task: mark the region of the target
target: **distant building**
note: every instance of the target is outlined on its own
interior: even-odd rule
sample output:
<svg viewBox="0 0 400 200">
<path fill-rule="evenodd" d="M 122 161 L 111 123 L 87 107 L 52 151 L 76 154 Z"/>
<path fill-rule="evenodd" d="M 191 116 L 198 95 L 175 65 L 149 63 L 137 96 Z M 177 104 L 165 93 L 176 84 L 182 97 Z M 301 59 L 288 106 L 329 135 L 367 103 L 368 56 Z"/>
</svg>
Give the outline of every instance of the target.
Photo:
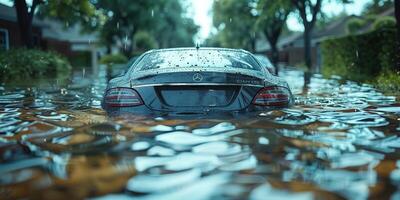
<svg viewBox="0 0 400 200">
<path fill-rule="evenodd" d="M 13 47 L 18 47 L 22 45 L 20 33 L 15 10 L 14 8 L 1 4 L 0 5 L 0 49 L 5 49 L 7 50 Z M 35 46 L 40 46 L 41 44 L 42 33 L 41 29 L 43 25 L 41 22 L 36 19 L 34 19 L 32 23 L 33 27 L 33 37 Z"/>
<path fill-rule="evenodd" d="M 317 68 L 320 67 L 321 61 L 320 51 L 319 46 L 320 42 L 328 38 L 337 37 L 341 37 L 347 35 L 347 25 L 350 20 L 355 19 L 365 19 L 360 16 L 351 15 L 342 17 L 321 29 L 314 29 L 311 35 L 312 41 L 311 40 L 312 52 L 312 62 Z M 289 65 L 304 64 L 304 37 L 302 32 L 295 32 L 288 36 L 282 37 L 278 42 L 278 49 L 280 50 L 279 61 Z M 269 44 L 267 40 L 262 36 L 256 43 L 256 52 L 271 55 L 271 49 Z M 371 30 L 373 22 L 368 22 L 363 28 L 362 27 L 358 33 L 364 33 Z M 394 8 L 391 8 L 379 15 L 378 17 L 389 16 L 394 16 Z"/>
<path fill-rule="evenodd" d="M 86 60 L 93 66 L 97 65 L 97 61 L 98 55 L 104 53 L 105 49 L 99 47 L 99 39 L 96 33 L 90 34 L 82 33 L 82 29 L 78 23 L 72 26 L 67 26 L 63 23 L 55 20 L 33 18 L 33 29 L 34 45 L 44 50 L 53 50 L 67 57 L 72 61 L 76 58 Z M 15 8 L 0 3 L 0 49 L 5 49 L 7 50 L 11 48 L 21 47 L 22 43 Z"/>
</svg>

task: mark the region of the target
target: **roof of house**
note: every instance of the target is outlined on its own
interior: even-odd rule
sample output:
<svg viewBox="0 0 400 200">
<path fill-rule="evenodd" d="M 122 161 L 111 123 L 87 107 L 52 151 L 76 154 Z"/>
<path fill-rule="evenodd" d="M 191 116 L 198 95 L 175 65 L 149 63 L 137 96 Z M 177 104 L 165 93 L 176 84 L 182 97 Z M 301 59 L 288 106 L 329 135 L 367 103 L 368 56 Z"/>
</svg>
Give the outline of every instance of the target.
<svg viewBox="0 0 400 200">
<path fill-rule="evenodd" d="M 349 20 L 357 18 L 359 19 L 363 19 L 363 16 L 350 15 L 348 16 L 344 16 L 327 25 L 327 26 L 321 29 L 314 29 L 312 32 L 312 44 L 314 44 L 329 37 L 338 37 L 343 36 L 347 34 L 347 24 Z M 301 47 L 304 45 L 303 33 L 299 32 L 295 32 L 285 37 L 281 37 L 278 42 L 278 48 L 283 48 L 288 46 Z M 268 42 L 265 37 L 261 37 L 257 42 L 256 47 L 256 52 L 261 52 L 269 50 L 270 46 Z M 391 8 L 378 15 L 379 17 L 388 16 L 394 16 L 394 8 Z M 362 33 L 370 30 L 373 23 L 371 21 L 358 32 Z"/>
<path fill-rule="evenodd" d="M 301 32 L 294 32 L 286 36 L 280 37 L 277 45 L 279 49 L 284 47 L 284 45 L 292 42 L 303 36 L 303 33 Z M 256 42 L 256 52 L 262 52 L 267 51 L 272 48 L 271 47 L 268 41 L 264 35 L 260 35 L 260 36 Z"/>
<path fill-rule="evenodd" d="M 352 15 L 349 16 L 344 16 L 327 25 L 326 27 L 318 29 L 314 29 L 311 34 L 312 40 L 312 44 L 314 44 L 329 37 L 338 37 L 345 36 L 347 33 L 347 25 L 348 21 L 356 18 L 358 19 L 363 17 Z M 301 33 L 299 36 L 298 33 L 296 38 L 283 44 L 282 47 L 289 46 L 302 46 L 304 42 L 303 34 Z"/>
<path fill-rule="evenodd" d="M 72 43 L 94 43 L 98 42 L 99 38 L 97 33 L 86 33 L 82 32 L 82 28 L 80 24 L 75 24 L 67 27 L 65 24 L 55 20 L 49 19 L 44 19 L 42 20 L 45 25 L 42 30 L 43 37 L 57 40 L 68 41 Z"/>
</svg>

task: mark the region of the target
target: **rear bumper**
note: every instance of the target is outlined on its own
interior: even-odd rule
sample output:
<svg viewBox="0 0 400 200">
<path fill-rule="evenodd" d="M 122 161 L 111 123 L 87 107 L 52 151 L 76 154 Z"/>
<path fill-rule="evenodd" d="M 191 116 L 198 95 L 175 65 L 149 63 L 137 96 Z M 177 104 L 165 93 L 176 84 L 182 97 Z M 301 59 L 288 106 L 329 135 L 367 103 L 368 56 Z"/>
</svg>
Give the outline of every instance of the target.
<svg viewBox="0 0 400 200">
<path fill-rule="evenodd" d="M 201 110 L 184 110 L 178 109 L 173 111 L 163 110 L 157 110 L 151 109 L 144 105 L 139 106 L 131 107 L 106 107 L 104 108 L 109 116 L 133 115 L 141 116 L 162 117 L 168 116 L 173 117 L 189 117 L 189 118 L 193 117 L 197 118 L 198 117 L 214 117 L 212 116 L 219 117 L 235 117 L 241 115 L 245 115 L 250 113 L 254 114 L 259 112 L 272 110 L 278 108 L 270 107 L 265 107 L 261 106 L 251 105 L 244 109 L 236 110 L 228 110 L 224 109 L 208 108 Z"/>
</svg>

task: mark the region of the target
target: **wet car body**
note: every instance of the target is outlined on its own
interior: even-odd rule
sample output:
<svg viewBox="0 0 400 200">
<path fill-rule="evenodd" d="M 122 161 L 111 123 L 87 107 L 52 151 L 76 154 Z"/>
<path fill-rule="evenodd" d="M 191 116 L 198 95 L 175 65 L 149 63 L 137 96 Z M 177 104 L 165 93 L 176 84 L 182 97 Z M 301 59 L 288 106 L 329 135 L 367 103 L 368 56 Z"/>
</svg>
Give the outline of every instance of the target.
<svg viewBox="0 0 400 200">
<path fill-rule="evenodd" d="M 271 62 L 268 57 L 262 54 L 254 54 L 254 57 L 260 62 L 263 67 L 267 68 L 267 69 L 270 73 L 275 75 L 276 74 L 276 70 L 274 66 Z"/>
<path fill-rule="evenodd" d="M 287 83 L 281 79 L 272 75 L 249 53 L 243 50 L 239 50 L 216 48 L 176 48 L 172 49 L 153 50 L 145 53 L 136 60 L 124 75 L 110 80 L 103 99 L 102 106 L 109 114 L 133 113 L 138 114 L 195 114 L 226 113 L 233 112 L 238 113 L 258 111 L 279 107 L 286 107 L 293 103 L 293 98 Z"/>
</svg>

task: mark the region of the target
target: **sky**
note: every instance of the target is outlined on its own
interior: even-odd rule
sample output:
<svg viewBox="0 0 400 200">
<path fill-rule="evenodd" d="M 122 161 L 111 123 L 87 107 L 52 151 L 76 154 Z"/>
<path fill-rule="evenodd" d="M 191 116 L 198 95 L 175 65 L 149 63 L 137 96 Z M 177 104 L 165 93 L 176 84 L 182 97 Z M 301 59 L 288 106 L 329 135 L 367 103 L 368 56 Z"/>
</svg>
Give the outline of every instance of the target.
<svg viewBox="0 0 400 200">
<path fill-rule="evenodd" d="M 200 31 L 197 37 L 196 36 L 197 40 L 204 40 L 210 33 L 212 29 L 212 15 L 211 11 L 213 0 L 188 0 L 191 8 L 189 12 L 191 16 L 194 20 L 196 24 L 200 26 Z M 366 3 L 370 2 L 372 0 L 354 0 L 354 3 L 344 6 L 333 1 L 327 3 L 323 5 L 322 10 L 329 16 L 335 15 L 339 14 L 344 11 L 349 14 L 353 14 L 358 15 L 361 13 L 362 9 Z M 287 23 L 289 28 L 294 31 L 302 31 L 303 29 L 302 25 L 299 22 L 295 14 L 289 16 Z"/>
</svg>

